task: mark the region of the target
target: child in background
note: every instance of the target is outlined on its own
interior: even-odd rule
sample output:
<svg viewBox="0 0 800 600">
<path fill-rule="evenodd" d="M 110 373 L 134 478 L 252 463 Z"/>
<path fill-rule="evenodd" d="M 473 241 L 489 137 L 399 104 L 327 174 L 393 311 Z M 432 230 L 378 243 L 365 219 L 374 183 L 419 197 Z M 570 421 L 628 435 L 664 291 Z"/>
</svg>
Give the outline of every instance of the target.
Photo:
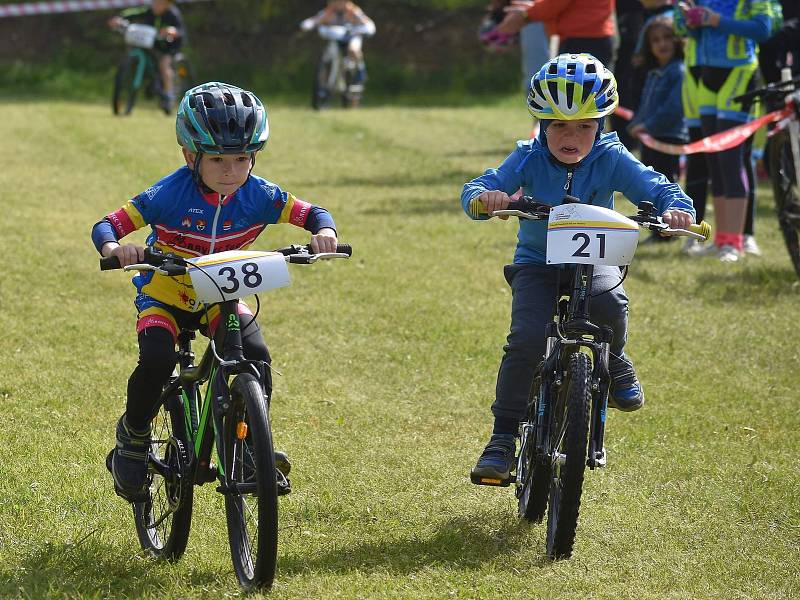
<svg viewBox="0 0 800 600">
<path fill-rule="evenodd" d="M 249 247 L 268 224 L 290 223 L 310 231 L 313 252 L 335 251 L 337 239 L 333 217 L 324 209 L 300 200 L 274 184 L 251 174 L 256 154 L 263 148 L 270 134 L 266 110 L 255 94 L 227 84 L 212 82 L 195 87 L 185 94 L 177 112 L 176 131 L 186 164 L 95 224 L 91 238 L 102 257 L 116 256 L 122 266 L 143 262 L 143 248 L 134 244 L 120 244 L 119 239 L 149 224 L 152 229 L 146 245 L 186 258 Z M 107 460 L 118 495 L 132 502 L 149 500 L 146 458 L 150 445 L 151 421 L 157 410 L 157 401 L 176 364 L 175 344 L 179 330 L 192 329 L 213 336 L 220 310 L 209 310 L 210 324 L 200 303 L 196 302 L 191 284 L 180 278 L 145 271 L 135 276 L 139 361 L 128 382 L 126 410 L 116 424 L 116 446 Z M 241 331 L 245 358 L 270 362 L 270 355 L 256 322 L 251 317 Z M 240 315 L 253 315 L 242 301 L 237 308 Z"/>
<path fill-rule="evenodd" d="M 169 113 L 172 109 L 175 98 L 173 68 L 174 56 L 179 52 L 186 40 L 186 31 L 181 13 L 175 4 L 173 0 L 152 0 L 149 6 L 135 7 L 125 10 L 119 15 L 111 18 L 108 22 L 109 27 L 114 28 L 126 21 L 148 25 L 157 28 L 159 36 L 153 49 L 156 56 L 162 83 L 162 97 L 159 103 L 165 112 Z"/>
<path fill-rule="evenodd" d="M 347 42 L 347 49 L 348 58 L 354 61 L 358 66 L 358 80 L 354 83 L 363 83 L 366 79 L 366 69 L 363 52 L 363 36 L 373 36 L 376 30 L 373 20 L 369 18 L 359 6 L 353 2 L 346 0 L 328 0 L 327 6 L 314 16 L 306 19 L 300 24 L 301 30 L 308 31 L 322 25 L 329 25 L 352 26 L 354 32 Z"/>
<path fill-rule="evenodd" d="M 672 14 L 660 14 L 647 21 L 642 30 L 641 62 L 647 74 L 638 109 L 627 129 L 632 138 L 644 132 L 659 141 L 674 144 L 684 144 L 687 140 L 687 132 L 682 105 L 681 90 L 684 74 L 682 40 L 674 33 Z M 643 144 L 641 151 L 641 161 L 654 170 L 665 175 L 670 182 L 677 183 L 679 176 L 679 156 L 660 152 Z M 655 241 L 669 241 L 673 238 L 652 234 L 649 239 Z"/>
<path fill-rule="evenodd" d="M 604 118 L 619 106 L 615 77 L 602 63 L 589 54 L 562 54 L 547 63 L 532 78 L 527 103 L 530 114 L 540 119 L 541 131 L 536 139 L 517 142 L 517 147 L 500 166 L 465 184 L 461 197 L 462 207 L 469 217 L 477 220 L 489 218 L 478 209 L 478 203 L 490 214 L 509 205 L 509 195 L 519 189 L 547 204 L 560 205 L 567 194 L 580 198 L 581 202 L 612 209 L 615 190 L 623 193 L 634 205 L 645 199 L 653 203 L 665 221 L 674 227 L 686 228 L 693 220 L 692 203 L 679 186 L 641 163 L 623 146 L 615 133 L 602 134 Z M 505 276 L 512 289 L 511 326 L 497 378 L 496 398 L 492 408 L 494 423 L 492 436 L 471 473 L 472 482 L 482 484 L 492 480 L 494 485 L 507 485 L 514 467 L 515 448 L 520 422 L 524 417 L 535 366 L 543 358 L 545 346 L 544 326 L 554 318 L 557 282 L 569 268 L 545 263 L 546 221 L 520 220 L 514 264 L 505 266 Z M 590 317 L 595 324 L 613 329 L 609 367 L 612 383 L 608 405 L 626 411 L 638 410 L 644 403 L 644 395 L 632 363 L 624 351 L 627 334 L 628 299 L 622 286 L 619 267 L 595 266 L 593 278 L 594 297 Z"/>
</svg>

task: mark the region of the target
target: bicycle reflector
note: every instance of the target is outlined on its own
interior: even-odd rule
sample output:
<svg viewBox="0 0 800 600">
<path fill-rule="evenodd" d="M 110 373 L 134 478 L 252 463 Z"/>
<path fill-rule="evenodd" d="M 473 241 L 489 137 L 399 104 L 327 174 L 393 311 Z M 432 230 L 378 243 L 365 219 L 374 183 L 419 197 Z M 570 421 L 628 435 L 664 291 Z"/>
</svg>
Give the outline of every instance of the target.
<svg viewBox="0 0 800 600">
<path fill-rule="evenodd" d="M 236 431 L 236 435 L 238 440 L 244 440 L 247 435 L 248 431 L 248 427 L 247 422 L 241 421 L 237 423 Z"/>
</svg>

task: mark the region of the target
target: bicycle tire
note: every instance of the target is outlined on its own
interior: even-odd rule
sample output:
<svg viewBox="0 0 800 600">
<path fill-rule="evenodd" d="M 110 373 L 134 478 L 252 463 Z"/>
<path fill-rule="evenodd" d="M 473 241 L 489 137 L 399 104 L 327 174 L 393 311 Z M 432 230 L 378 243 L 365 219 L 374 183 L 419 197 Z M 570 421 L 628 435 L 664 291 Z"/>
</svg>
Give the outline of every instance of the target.
<svg viewBox="0 0 800 600">
<path fill-rule="evenodd" d="M 314 85 L 312 92 L 312 108 L 315 110 L 320 110 L 328 107 L 334 92 L 328 86 L 329 76 L 330 78 L 331 62 L 321 58 L 318 63 L 315 73 Z"/>
<path fill-rule="evenodd" d="M 180 397 L 176 395 L 161 405 L 154 421 L 151 448 L 156 457 L 168 466 L 173 477 L 169 482 L 157 471 L 150 469 L 150 501 L 133 503 L 133 508 L 137 533 L 141 547 L 151 555 L 171 561 L 177 561 L 186 549 L 191 526 L 193 498 L 193 482 L 190 469 L 190 444 L 186 431 L 185 415 Z"/>
<path fill-rule="evenodd" d="M 115 76 L 112 97 L 112 110 L 115 115 L 122 116 L 130 114 L 135 104 L 138 91 L 135 80 L 139 58 L 129 54 L 123 58 L 118 67 Z"/>
<path fill-rule="evenodd" d="M 271 587 L 275 574 L 277 558 L 278 526 L 278 497 L 276 479 L 276 470 L 269 419 L 268 405 L 258 379 L 249 373 L 242 373 L 235 378 L 231 386 L 231 405 L 223 420 L 223 458 L 226 478 L 238 484 L 252 484 L 255 477 L 256 494 L 230 491 L 225 496 L 225 503 L 230 547 L 233 566 L 240 584 L 246 590 Z M 247 428 L 241 428 L 239 423 L 245 423 Z"/>
<path fill-rule="evenodd" d="M 564 380 L 558 394 L 556 404 L 552 407 L 551 454 L 553 469 L 549 493 L 546 549 L 548 557 L 552 559 L 569 558 L 572 554 L 577 526 L 587 453 L 591 390 L 590 385 L 591 366 L 589 356 L 577 351 L 569 355 Z"/>
<path fill-rule="evenodd" d="M 537 441 L 544 432 L 537 432 L 536 422 L 543 389 L 540 368 L 535 372 L 530 394 L 528 414 L 523 429 L 523 433 L 520 448 L 520 457 L 517 476 L 518 485 L 516 491 L 518 499 L 518 511 L 519 517 L 534 523 L 541 522 L 546 512 L 551 472 L 551 467 L 545 456 L 541 457 L 537 449 Z"/>
<path fill-rule="evenodd" d="M 797 179 L 792 158 L 790 138 L 788 131 L 781 131 L 769 141 L 768 160 L 771 181 L 779 226 L 796 276 L 800 279 L 800 238 L 798 234 L 800 227 L 800 199 L 797 194 Z"/>
<path fill-rule="evenodd" d="M 180 100 L 186 92 L 194 86 L 195 79 L 193 67 L 188 57 L 179 52 L 175 57 L 174 62 L 175 79 L 173 88 L 176 93 L 175 97 Z"/>
</svg>

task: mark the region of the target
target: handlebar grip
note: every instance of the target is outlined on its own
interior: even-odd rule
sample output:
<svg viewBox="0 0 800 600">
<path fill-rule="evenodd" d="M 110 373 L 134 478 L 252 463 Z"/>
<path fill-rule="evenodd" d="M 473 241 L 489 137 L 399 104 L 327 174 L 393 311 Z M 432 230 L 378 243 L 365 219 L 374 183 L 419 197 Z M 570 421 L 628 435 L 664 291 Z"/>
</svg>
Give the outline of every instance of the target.
<svg viewBox="0 0 800 600">
<path fill-rule="evenodd" d="M 101 271 L 118 269 L 122 268 L 117 256 L 101 257 L 100 260 L 100 269 Z"/>
<path fill-rule="evenodd" d="M 341 253 L 349 255 L 347 256 L 352 256 L 352 248 L 350 244 L 337 244 L 336 251 L 337 253 Z"/>
<path fill-rule="evenodd" d="M 703 236 L 705 240 L 709 239 L 711 232 L 711 227 L 706 221 L 702 221 L 697 224 L 693 224 L 688 227 L 688 230 L 692 232 Z"/>
<path fill-rule="evenodd" d="M 471 200 L 469 207 L 469 212 L 471 216 L 476 218 L 482 215 L 487 215 L 488 213 L 486 208 L 480 200 L 476 197 Z"/>
</svg>

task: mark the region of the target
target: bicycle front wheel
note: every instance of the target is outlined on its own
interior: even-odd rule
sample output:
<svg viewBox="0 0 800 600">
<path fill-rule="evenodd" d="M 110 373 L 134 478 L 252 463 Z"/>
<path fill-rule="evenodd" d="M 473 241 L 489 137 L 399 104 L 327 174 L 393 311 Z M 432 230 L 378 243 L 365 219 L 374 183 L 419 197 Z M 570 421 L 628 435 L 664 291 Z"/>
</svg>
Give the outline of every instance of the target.
<svg viewBox="0 0 800 600">
<path fill-rule="evenodd" d="M 795 171 L 789 133 L 783 130 L 770 140 L 768 162 L 779 225 L 796 275 L 800 279 L 800 239 L 798 233 L 800 229 L 800 198 L 798 198 L 797 177 Z"/>
<path fill-rule="evenodd" d="M 519 461 L 517 471 L 517 485 L 516 492 L 518 500 L 518 512 L 520 517 L 535 523 L 541 522 L 546 511 L 551 473 L 551 465 L 546 456 L 541 456 L 539 450 L 541 442 L 547 434 L 549 429 L 546 423 L 537 426 L 537 416 L 540 408 L 545 408 L 542 404 L 547 400 L 541 395 L 546 393 L 542 385 L 541 372 L 538 368 L 535 373 L 531 390 L 527 418 L 522 427 Z M 551 412 L 546 410 L 547 417 Z"/>
<path fill-rule="evenodd" d="M 112 110 L 115 115 L 128 115 L 132 110 L 135 103 L 138 90 L 137 73 L 139 67 L 138 63 L 140 59 L 133 55 L 128 55 L 120 62 L 115 76 L 112 99 Z"/>
<path fill-rule="evenodd" d="M 591 396 L 590 382 L 591 366 L 589 357 L 580 351 L 570 355 L 562 385 L 552 410 L 551 457 L 552 472 L 549 495 L 547 531 L 547 555 L 552 559 L 569 558 L 572 553 L 577 525 L 587 454 L 590 400 Z"/>
<path fill-rule="evenodd" d="M 223 421 L 223 458 L 226 477 L 232 488 L 226 493 L 225 500 L 229 540 L 233 565 L 239 582 L 246 590 L 271 586 L 275 575 L 278 535 L 278 507 L 275 464 L 267 401 L 257 378 L 244 372 L 234 379 L 231 388 L 231 406 Z"/>
<path fill-rule="evenodd" d="M 312 94 L 312 107 L 316 110 L 320 110 L 327 107 L 330 103 L 333 92 L 330 88 L 329 82 L 333 65 L 331 61 L 321 58 L 317 66 Z"/>
<path fill-rule="evenodd" d="M 190 452 L 183 407 L 180 398 L 176 394 L 160 407 L 153 424 L 151 451 L 159 465 L 150 464 L 150 500 L 133 504 L 136 528 L 141 547 L 152 555 L 172 561 L 178 560 L 185 551 L 191 526 L 193 495 L 193 482 L 190 469 Z"/>
<path fill-rule="evenodd" d="M 180 100 L 186 92 L 193 87 L 195 79 L 192 65 L 187 56 L 179 52 L 174 59 L 174 65 L 175 79 L 173 88 L 176 92 L 175 97 Z"/>
</svg>

